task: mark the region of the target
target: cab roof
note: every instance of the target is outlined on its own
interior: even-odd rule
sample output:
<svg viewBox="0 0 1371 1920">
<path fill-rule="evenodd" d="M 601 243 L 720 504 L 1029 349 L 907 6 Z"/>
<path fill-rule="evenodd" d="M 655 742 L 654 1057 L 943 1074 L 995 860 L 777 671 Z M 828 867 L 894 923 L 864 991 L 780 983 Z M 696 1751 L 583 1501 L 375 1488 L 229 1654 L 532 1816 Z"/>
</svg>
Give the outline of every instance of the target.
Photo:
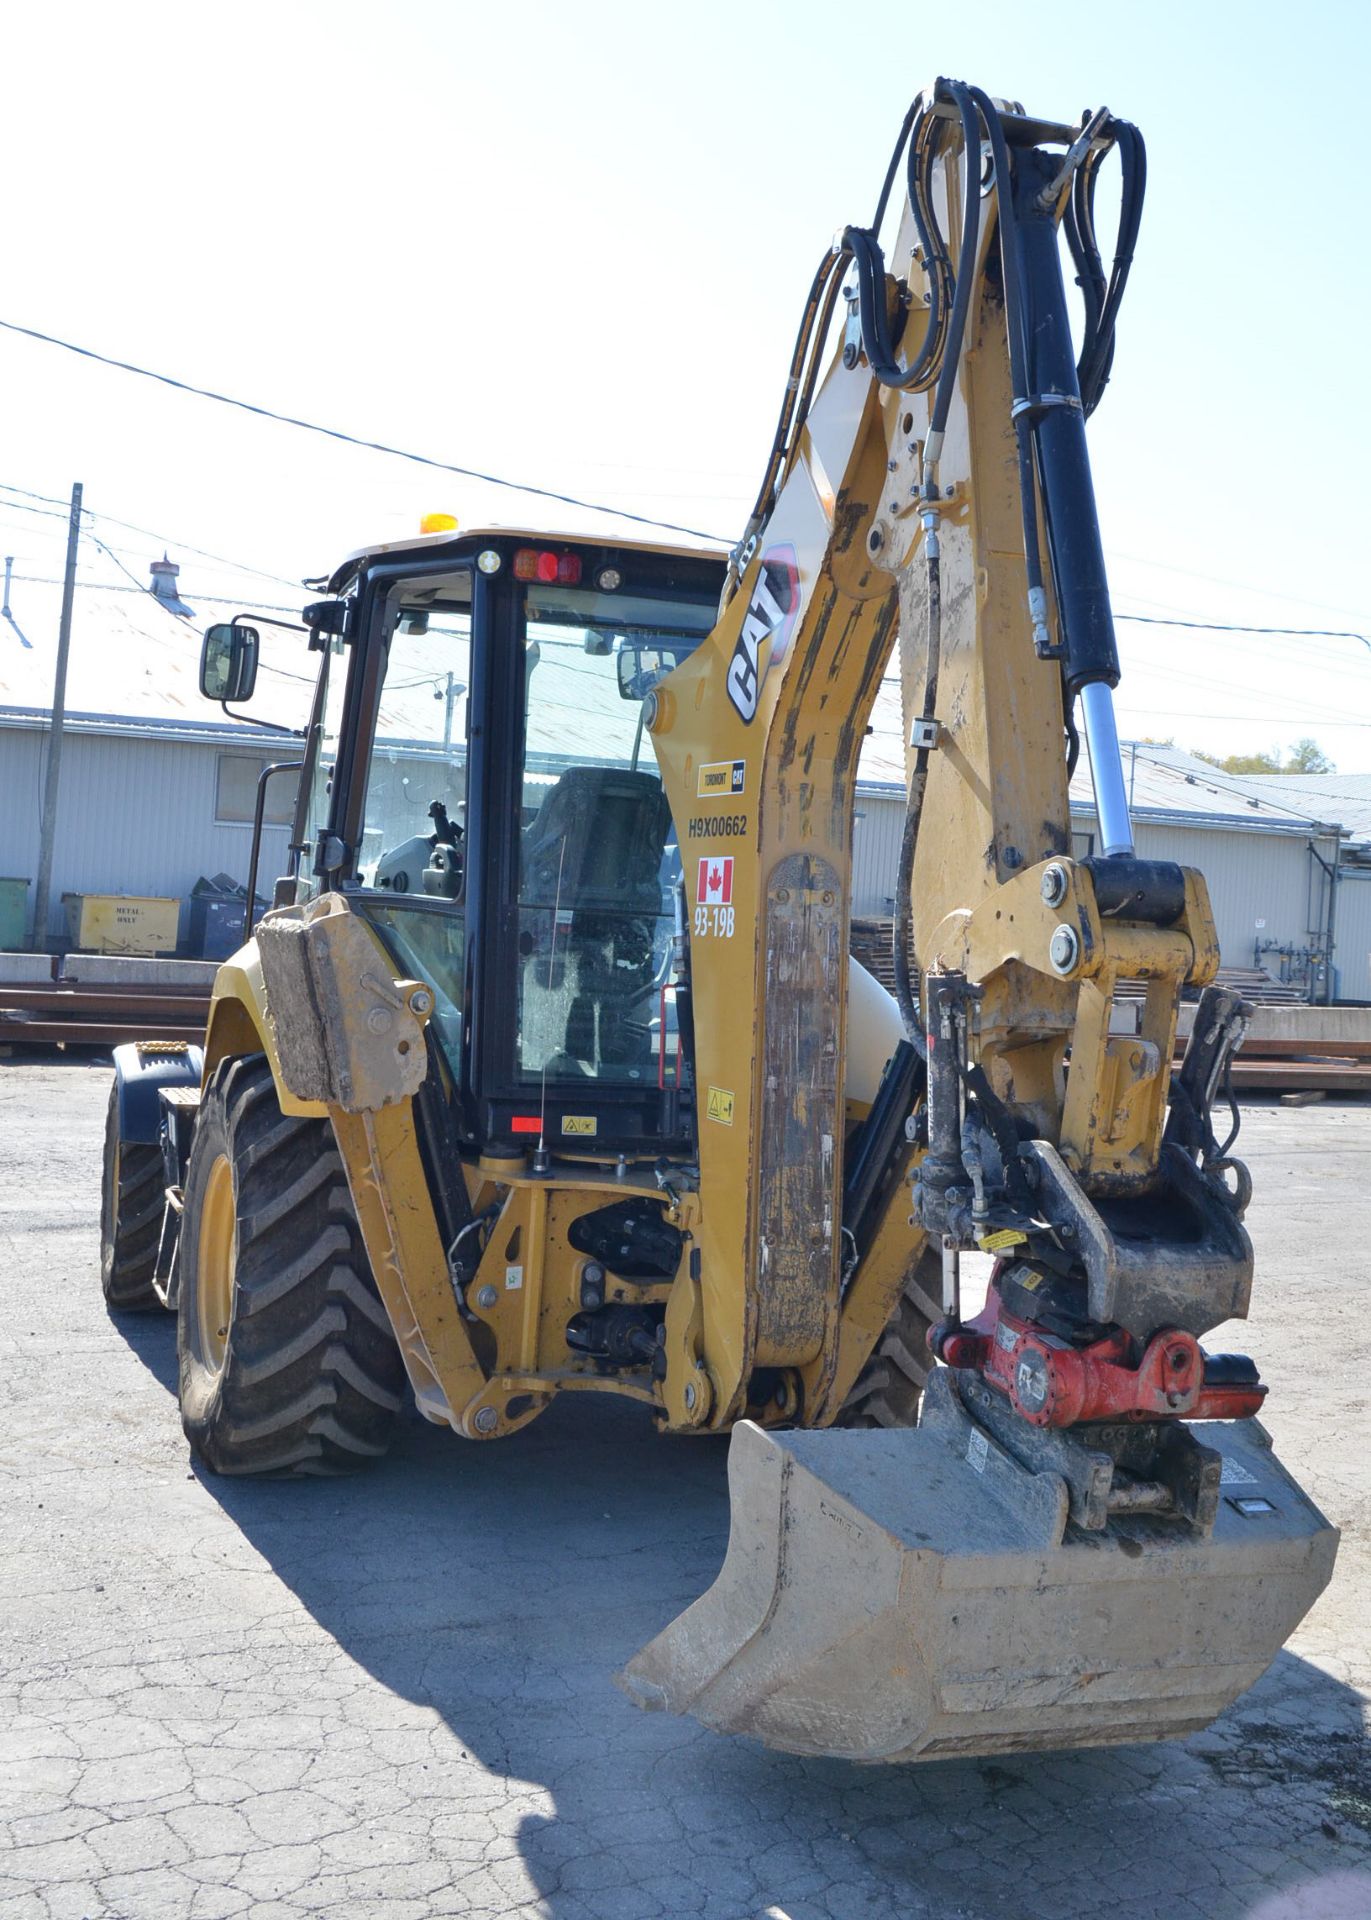
<svg viewBox="0 0 1371 1920">
<path fill-rule="evenodd" d="M 499 542 L 573 547 L 603 553 L 607 551 L 644 552 L 666 557 L 713 561 L 722 566 L 728 558 L 725 549 L 609 536 L 602 534 L 566 533 L 537 529 L 505 526 L 422 534 L 365 546 L 348 555 L 328 579 L 328 592 L 341 593 L 371 561 L 405 553 L 428 559 L 449 552 L 455 562 L 483 544 Z"/>
</svg>

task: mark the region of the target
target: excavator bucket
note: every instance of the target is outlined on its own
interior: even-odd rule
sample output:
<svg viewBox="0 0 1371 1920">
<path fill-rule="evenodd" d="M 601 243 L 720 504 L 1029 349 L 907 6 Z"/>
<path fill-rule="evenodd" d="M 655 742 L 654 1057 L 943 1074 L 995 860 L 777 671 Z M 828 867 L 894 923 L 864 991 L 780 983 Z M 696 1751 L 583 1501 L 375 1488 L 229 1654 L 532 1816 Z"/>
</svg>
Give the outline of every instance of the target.
<svg viewBox="0 0 1371 1920">
<path fill-rule="evenodd" d="M 619 1682 L 641 1707 L 692 1714 L 711 1729 L 748 1735 L 787 1752 L 889 1762 L 1170 1739 L 1204 1727 L 1260 1676 L 1330 1578 L 1338 1535 L 1281 1466 L 1256 1420 L 1206 1423 L 1195 1431 L 1224 1460 L 1212 1533 L 1148 1513 L 1118 1514 L 1093 1533 L 1069 1523 L 1067 1483 L 1057 1474 L 1027 1470 L 969 1417 L 946 1368 L 931 1375 L 918 1430 L 767 1433 L 749 1422 L 735 1428 L 730 1449 L 731 1536 L 716 1584 L 632 1660 Z"/>
</svg>

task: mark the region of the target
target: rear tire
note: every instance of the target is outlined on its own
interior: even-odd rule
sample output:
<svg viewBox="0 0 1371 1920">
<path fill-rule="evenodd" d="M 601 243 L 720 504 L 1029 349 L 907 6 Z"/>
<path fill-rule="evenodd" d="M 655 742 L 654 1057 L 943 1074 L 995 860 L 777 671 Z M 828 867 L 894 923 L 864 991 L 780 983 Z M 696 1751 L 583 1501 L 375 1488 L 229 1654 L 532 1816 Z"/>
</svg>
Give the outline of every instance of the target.
<svg viewBox="0 0 1371 1920">
<path fill-rule="evenodd" d="M 105 1303 L 111 1312 L 160 1310 L 163 1304 L 152 1285 L 165 1205 L 165 1178 L 160 1145 L 123 1141 L 120 1132 L 119 1088 L 117 1081 L 111 1088 L 106 1123 L 102 1171 L 101 1228 L 101 1282 Z"/>
<path fill-rule="evenodd" d="M 355 1470 L 385 1452 L 404 1388 L 403 1363 L 375 1288 L 330 1123 L 282 1114 L 268 1063 L 260 1054 L 220 1063 L 211 1077 L 197 1117 L 187 1177 L 179 1256 L 178 1342 L 182 1423 L 193 1452 L 213 1472 L 225 1474 L 332 1474 Z"/>
<path fill-rule="evenodd" d="M 935 1363 L 927 1344 L 928 1330 L 942 1316 L 940 1304 L 940 1264 L 936 1255 L 925 1250 L 909 1276 L 885 1330 L 850 1391 L 834 1424 L 846 1428 L 909 1428 L 916 1425 L 924 1384 Z"/>
</svg>

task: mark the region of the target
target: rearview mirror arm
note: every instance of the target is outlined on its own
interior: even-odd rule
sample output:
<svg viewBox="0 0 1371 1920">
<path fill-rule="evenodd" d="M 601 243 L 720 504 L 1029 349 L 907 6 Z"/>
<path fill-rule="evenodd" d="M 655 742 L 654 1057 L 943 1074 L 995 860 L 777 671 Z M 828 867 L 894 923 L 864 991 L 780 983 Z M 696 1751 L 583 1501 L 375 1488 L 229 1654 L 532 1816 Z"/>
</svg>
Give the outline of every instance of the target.
<svg viewBox="0 0 1371 1920">
<path fill-rule="evenodd" d="M 228 718 L 240 724 L 248 725 L 302 739 L 306 737 L 307 729 L 288 726 L 233 711 L 226 699 L 218 702 Z M 288 631 L 310 634 L 312 640 L 316 629 L 294 622 L 279 620 L 265 615 L 254 613 L 251 620 L 254 625 L 268 624 Z M 244 615 L 234 615 L 229 624 L 236 626 L 248 618 Z"/>
<path fill-rule="evenodd" d="M 304 739 L 308 729 L 294 727 L 233 711 L 226 699 L 219 702 L 227 717 L 240 724 L 283 734 L 295 738 Z"/>
</svg>

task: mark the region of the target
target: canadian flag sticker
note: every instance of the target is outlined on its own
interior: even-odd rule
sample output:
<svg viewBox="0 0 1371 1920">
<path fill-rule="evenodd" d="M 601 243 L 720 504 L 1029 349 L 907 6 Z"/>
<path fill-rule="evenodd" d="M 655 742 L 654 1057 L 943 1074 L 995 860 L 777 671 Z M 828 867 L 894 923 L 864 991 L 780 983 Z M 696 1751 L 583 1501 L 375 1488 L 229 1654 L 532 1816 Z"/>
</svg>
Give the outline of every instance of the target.
<svg viewBox="0 0 1371 1920">
<path fill-rule="evenodd" d="M 714 856 L 700 859 L 697 892 L 697 906 L 726 906 L 732 904 L 733 870 L 733 856 Z"/>
</svg>

